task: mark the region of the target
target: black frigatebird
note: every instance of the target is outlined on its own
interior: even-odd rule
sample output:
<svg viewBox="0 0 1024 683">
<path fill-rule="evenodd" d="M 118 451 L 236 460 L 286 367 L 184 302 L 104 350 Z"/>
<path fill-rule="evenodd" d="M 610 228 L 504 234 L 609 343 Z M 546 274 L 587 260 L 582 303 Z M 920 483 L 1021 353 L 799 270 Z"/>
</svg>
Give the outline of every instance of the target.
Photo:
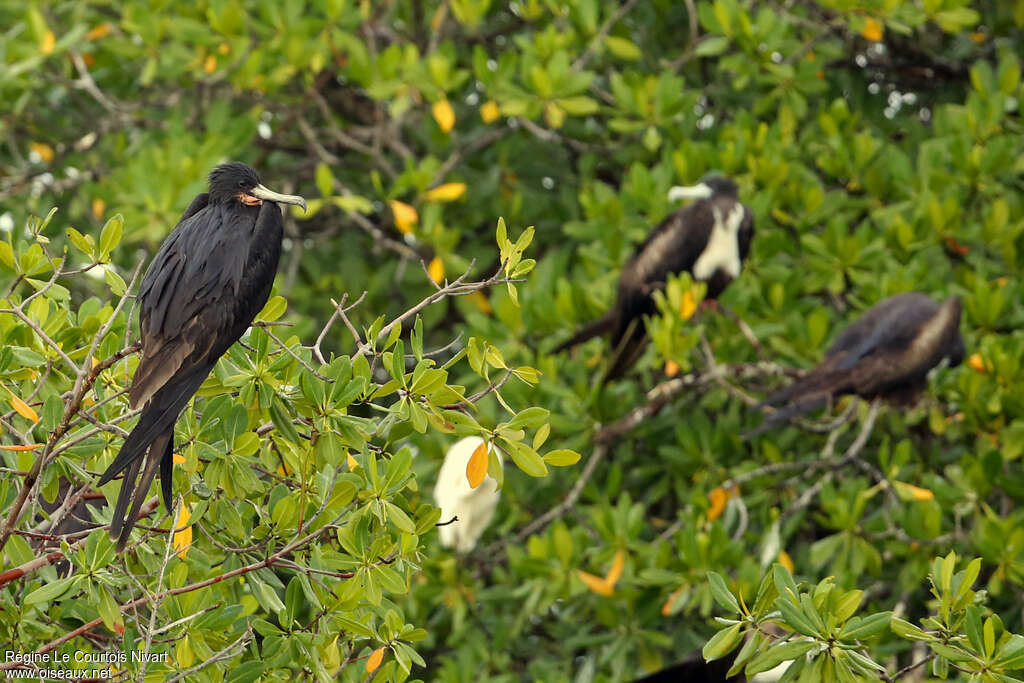
<svg viewBox="0 0 1024 683">
<path fill-rule="evenodd" d="M 604 377 L 605 381 L 620 377 L 631 367 L 645 347 L 647 339 L 643 316 L 657 313 L 653 293 L 664 288 L 668 275 L 689 272 L 693 279 L 707 284 L 706 299 L 715 299 L 739 273 L 749 251 L 754 232 L 753 215 L 749 208 L 739 201 L 737 184 L 728 178 L 715 175 L 692 187 L 673 187 L 669 192 L 669 200 L 696 199 L 694 203 L 673 212 L 654 228 L 625 265 L 619 279 L 617 303 L 607 314 L 585 326 L 571 338 L 554 349 L 554 354 L 602 334 L 609 333 L 615 355 Z"/>
<path fill-rule="evenodd" d="M 827 351 L 822 362 L 803 377 L 769 397 L 763 404 L 779 407 L 761 426 L 748 434 L 748 438 L 757 435 L 779 423 L 824 405 L 835 397 L 851 393 L 867 399 L 882 398 L 894 403 L 906 405 L 916 400 L 925 387 L 929 371 L 946 358 L 953 367 L 961 363 L 965 355 L 965 345 L 959 331 L 962 305 L 958 297 L 951 297 L 941 304 L 920 292 L 908 292 L 892 296 L 877 303 L 847 328 Z"/>
<path fill-rule="evenodd" d="M 117 541 L 117 551 L 123 551 L 159 465 L 163 502 L 170 513 L 172 509 L 171 488 L 174 425 L 180 413 L 221 357 L 242 335 L 269 298 L 282 247 L 283 221 L 279 204 L 307 205 L 302 197 L 276 193 L 263 186 L 257 173 L 245 163 L 231 162 L 217 166 L 209 175 L 209 192 L 198 195 L 188 207 L 171 235 L 164 241 L 145 274 L 137 296 L 140 310 L 142 356 L 129 390 L 131 407 L 143 406 L 140 419 L 99 481 L 101 486 L 124 471 L 124 477 L 111 522 L 109 535 Z"/>
</svg>

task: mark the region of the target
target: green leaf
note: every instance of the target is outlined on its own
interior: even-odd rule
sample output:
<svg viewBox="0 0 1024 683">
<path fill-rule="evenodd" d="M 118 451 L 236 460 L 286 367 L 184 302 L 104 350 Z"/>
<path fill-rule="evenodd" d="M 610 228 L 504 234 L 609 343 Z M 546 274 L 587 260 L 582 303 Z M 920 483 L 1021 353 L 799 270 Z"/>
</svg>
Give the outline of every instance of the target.
<svg viewBox="0 0 1024 683">
<path fill-rule="evenodd" d="M 892 612 L 887 611 L 870 615 L 866 617 L 854 617 L 848 621 L 840 634 L 840 638 L 847 640 L 863 640 L 868 639 L 883 632 L 889 625 L 892 617 Z"/>
<path fill-rule="evenodd" d="M 15 268 L 15 261 L 13 249 L 10 243 L 0 239 L 0 261 L 9 268 Z"/>
<path fill-rule="evenodd" d="M 734 615 L 740 613 L 740 606 L 721 575 L 715 572 L 707 572 L 707 578 L 709 582 L 712 594 L 716 602 L 724 609 Z"/>
<path fill-rule="evenodd" d="M 730 38 L 723 36 L 706 37 L 699 42 L 694 52 L 698 57 L 707 57 L 720 55 L 726 50 L 730 43 Z"/>
<path fill-rule="evenodd" d="M 72 227 L 67 227 L 66 233 L 74 246 L 81 252 L 89 257 L 91 261 L 95 261 L 95 243 L 92 237 L 81 233 Z"/>
<path fill-rule="evenodd" d="M 577 463 L 580 459 L 581 455 L 573 450 L 565 449 L 557 449 L 547 453 L 543 456 L 543 460 L 548 464 L 557 467 L 571 466 Z"/>
<path fill-rule="evenodd" d="M 23 601 L 24 605 L 28 606 L 43 602 L 48 602 L 59 598 L 74 588 L 78 583 L 80 578 L 77 574 L 64 578 L 55 580 L 42 586 L 26 596 Z"/>
<path fill-rule="evenodd" d="M 930 635 L 915 625 L 898 617 L 893 616 L 890 621 L 890 627 L 894 633 L 902 638 L 912 640 L 929 641 L 933 641 L 934 637 Z"/>
<path fill-rule="evenodd" d="M 384 501 L 385 508 L 389 519 L 394 525 L 404 532 L 412 534 L 416 532 L 416 527 L 414 523 L 405 512 L 389 501 Z"/>
<path fill-rule="evenodd" d="M 510 453 L 514 463 L 526 474 L 533 477 L 544 477 L 547 473 L 547 468 L 544 461 L 537 452 L 525 444 L 501 437 L 502 441 L 508 444 Z"/>
<path fill-rule="evenodd" d="M 100 239 L 100 246 L 101 258 L 105 260 L 108 258 L 112 250 L 119 244 L 123 234 L 123 226 L 124 222 L 123 218 L 120 214 L 116 214 L 107 221 L 102 229 Z"/>
<path fill-rule="evenodd" d="M 621 59 L 630 60 L 638 60 L 642 58 L 643 54 L 639 47 L 632 42 L 624 38 L 608 35 L 605 39 L 605 46 L 610 52 Z"/>
<path fill-rule="evenodd" d="M 748 676 L 770 670 L 785 661 L 793 660 L 803 656 L 818 645 L 815 641 L 807 640 L 802 640 L 770 646 L 748 664 L 745 671 Z"/>
<path fill-rule="evenodd" d="M 713 661 L 722 658 L 734 649 L 739 643 L 742 637 L 740 630 L 743 623 L 737 623 L 716 633 L 707 643 L 702 650 L 703 657 L 708 661 Z"/>
<path fill-rule="evenodd" d="M 127 286 L 123 279 L 116 273 L 112 266 L 103 266 L 104 270 L 104 279 L 114 295 L 119 297 L 124 295 L 127 290 Z"/>
<path fill-rule="evenodd" d="M 285 312 L 287 308 L 287 300 L 281 296 L 277 295 L 270 298 L 264 306 L 260 313 L 256 317 L 257 321 L 272 322 L 280 318 Z"/>
</svg>

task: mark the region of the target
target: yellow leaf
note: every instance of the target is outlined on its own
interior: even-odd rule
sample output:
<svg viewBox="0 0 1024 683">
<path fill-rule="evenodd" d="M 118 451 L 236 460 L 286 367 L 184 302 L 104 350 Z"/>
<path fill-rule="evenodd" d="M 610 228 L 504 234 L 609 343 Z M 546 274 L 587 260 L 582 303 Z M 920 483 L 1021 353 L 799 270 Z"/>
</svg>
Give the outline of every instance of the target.
<svg viewBox="0 0 1024 683">
<path fill-rule="evenodd" d="M 725 489 L 718 487 L 709 492 L 708 496 L 711 503 L 708 513 L 708 521 L 713 521 L 720 517 L 725 508 L 730 495 Z"/>
<path fill-rule="evenodd" d="M 622 549 L 619 549 L 614 556 L 611 567 L 604 580 L 611 586 L 614 586 L 621 576 L 624 567 L 625 553 Z"/>
<path fill-rule="evenodd" d="M 488 316 L 492 312 L 492 308 L 486 296 L 479 290 L 468 295 L 468 300 L 472 301 L 477 307 L 480 312 Z"/>
<path fill-rule="evenodd" d="M 973 32 L 969 34 L 970 40 L 975 43 L 978 44 L 984 43 L 987 39 L 987 35 L 983 32 Z"/>
<path fill-rule="evenodd" d="M 921 501 L 934 499 L 934 494 L 931 490 L 919 487 L 906 483 L 898 481 L 892 481 L 900 497 L 905 500 L 909 499 Z"/>
<path fill-rule="evenodd" d="M 489 124 L 496 120 L 500 117 L 500 109 L 496 102 L 490 100 L 482 105 L 480 108 L 480 114 L 481 118 L 485 124 Z"/>
<path fill-rule="evenodd" d="M 52 53 L 55 47 L 56 42 L 54 32 L 47 30 L 40 42 L 40 49 L 43 55 L 48 55 Z"/>
<path fill-rule="evenodd" d="M 418 214 L 415 208 L 410 205 L 400 201 L 392 200 L 389 203 L 393 214 L 395 226 L 401 233 L 406 234 L 411 233 L 414 225 L 418 222 Z"/>
<path fill-rule="evenodd" d="M 605 579 L 581 570 L 577 570 L 577 574 L 583 583 L 592 591 L 600 595 L 607 597 L 611 597 L 613 593 L 613 586 L 608 583 Z"/>
<path fill-rule="evenodd" d="M 190 519 L 190 512 L 187 505 L 183 505 L 180 511 L 174 527 L 173 545 L 180 559 L 184 560 L 192 541 L 192 532 L 191 525 L 188 524 Z"/>
<path fill-rule="evenodd" d="M 111 31 L 111 25 L 108 23 L 102 23 L 93 28 L 86 34 L 85 39 L 91 41 L 100 39 L 108 35 Z"/>
<path fill-rule="evenodd" d="M 665 364 L 664 370 L 664 374 L 669 377 L 673 377 L 678 374 L 680 370 L 680 366 L 676 362 L 672 360 L 668 360 Z"/>
<path fill-rule="evenodd" d="M 180 453 L 173 453 L 172 460 L 173 464 L 185 464 L 186 460 Z"/>
<path fill-rule="evenodd" d="M 382 662 L 385 654 L 386 647 L 382 646 L 373 652 L 369 657 L 366 664 L 366 673 L 372 673 L 378 669 Z"/>
<path fill-rule="evenodd" d="M 465 183 L 458 182 L 456 183 L 448 183 L 440 185 L 426 192 L 424 198 L 428 201 L 433 201 L 448 202 L 457 200 L 465 194 L 467 187 Z"/>
<path fill-rule="evenodd" d="M 48 144 L 40 142 L 30 142 L 30 149 L 37 154 L 44 163 L 50 163 L 54 158 L 54 149 Z"/>
<path fill-rule="evenodd" d="M 680 313 L 683 320 L 688 320 L 695 312 L 697 308 L 696 298 L 692 290 L 688 290 L 683 293 L 680 308 Z"/>
<path fill-rule="evenodd" d="M 968 364 L 971 368 L 980 373 L 986 373 L 987 369 L 985 365 L 983 357 L 978 353 L 973 353 L 968 360 Z"/>
<path fill-rule="evenodd" d="M 204 61 L 203 69 L 206 74 L 212 74 L 216 70 L 217 66 L 217 60 L 215 56 L 209 54 Z"/>
<path fill-rule="evenodd" d="M 794 563 L 788 553 L 784 550 L 780 550 L 777 557 L 777 561 L 782 565 L 792 574 L 794 573 L 795 569 Z"/>
<path fill-rule="evenodd" d="M 222 55 L 227 55 L 230 51 L 230 47 L 228 43 L 221 43 L 218 47 L 218 52 Z"/>
<path fill-rule="evenodd" d="M 39 423 L 39 416 L 30 406 L 21 399 L 12 393 L 10 400 L 11 405 L 16 412 L 23 417 L 35 423 Z"/>
<path fill-rule="evenodd" d="M 443 282 L 445 274 L 445 270 L 443 262 L 440 257 L 434 257 L 428 265 L 428 273 L 433 280 L 439 284 Z"/>
<path fill-rule="evenodd" d="M 866 18 L 864 26 L 861 30 L 861 35 L 870 42 L 878 42 L 882 40 L 883 36 L 883 31 L 881 25 L 872 17 L 868 16 Z"/>
<path fill-rule="evenodd" d="M 474 451 L 467 464 L 466 473 L 467 480 L 471 488 L 475 489 L 483 482 L 487 474 L 488 468 L 488 443 L 482 442 Z"/>
<path fill-rule="evenodd" d="M 661 610 L 661 615 L 667 617 L 671 615 L 674 602 L 683 589 L 682 586 L 671 593 L 663 604 Z"/>
<path fill-rule="evenodd" d="M 39 448 L 43 446 L 43 444 L 29 444 L 27 445 L 0 445 L 0 450 L 12 451 L 17 452 L 31 451 Z"/>
<path fill-rule="evenodd" d="M 350 471 L 352 471 L 358 467 L 359 465 L 358 461 L 355 459 L 351 453 L 347 453 L 347 465 Z"/>
<path fill-rule="evenodd" d="M 436 102 L 432 105 L 432 111 L 433 117 L 443 132 L 447 133 L 451 131 L 455 123 L 455 114 L 451 105 L 447 99 L 443 99 Z"/>
</svg>

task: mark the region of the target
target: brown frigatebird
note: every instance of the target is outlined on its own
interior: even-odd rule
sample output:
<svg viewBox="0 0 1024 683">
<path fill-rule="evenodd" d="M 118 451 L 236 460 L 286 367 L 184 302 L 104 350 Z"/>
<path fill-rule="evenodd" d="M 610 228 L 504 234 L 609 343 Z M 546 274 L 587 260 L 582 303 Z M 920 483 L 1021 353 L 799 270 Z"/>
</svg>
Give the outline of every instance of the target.
<svg viewBox="0 0 1024 683">
<path fill-rule="evenodd" d="M 762 426 L 746 435 L 752 437 L 781 422 L 822 406 L 840 395 L 855 394 L 866 399 L 882 398 L 892 403 L 905 405 L 914 402 L 926 386 L 928 372 L 946 358 L 951 366 L 959 366 L 965 355 L 965 345 L 959 330 L 962 305 L 958 297 L 950 297 L 941 304 L 920 292 L 906 292 L 884 299 L 869 309 L 843 332 L 826 352 L 824 360 L 800 379 L 771 395 L 763 404 L 777 407 Z"/>
<path fill-rule="evenodd" d="M 209 192 L 200 194 L 191 202 L 171 235 L 163 242 L 143 278 L 137 297 L 140 311 L 142 356 L 128 393 L 132 408 L 142 406 L 140 419 L 97 484 L 103 485 L 124 471 L 124 477 L 111 522 L 110 534 L 122 552 L 159 467 L 164 505 L 171 511 L 172 455 L 175 423 L 180 413 L 227 349 L 239 339 L 269 298 L 282 247 L 283 219 L 279 204 L 307 205 L 302 197 L 280 194 L 263 186 L 257 173 L 245 163 L 233 162 L 218 165 L 209 175 Z"/>
<path fill-rule="evenodd" d="M 673 187 L 669 193 L 669 200 L 696 199 L 694 203 L 673 212 L 654 228 L 636 250 L 620 274 L 617 302 L 607 314 L 585 326 L 571 338 L 554 349 L 554 354 L 602 334 L 609 333 L 614 354 L 603 381 L 619 378 L 631 367 L 646 346 L 647 334 L 643 316 L 657 313 L 653 293 L 664 288 L 669 275 L 687 272 L 696 280 L 707 284 L 706 299 L 714 299 L 736 278 L 749 251 L 754 232 L 753 213 L 739 200 L 737 185 L 730 179 L 715 175 L 692 187 Z"/>
</svg>

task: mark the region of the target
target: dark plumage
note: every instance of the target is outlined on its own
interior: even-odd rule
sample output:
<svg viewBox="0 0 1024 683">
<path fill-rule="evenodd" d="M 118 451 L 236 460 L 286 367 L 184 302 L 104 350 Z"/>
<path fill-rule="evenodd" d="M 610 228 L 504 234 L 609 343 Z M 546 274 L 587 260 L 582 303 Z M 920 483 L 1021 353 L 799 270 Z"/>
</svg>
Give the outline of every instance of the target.
<svg viewBox="0 0 1024 683">
<path fill-rule="evenodd" d="M 828 350 L 822 363 L 798 380 L 768 398 L 764 404 L 781 407 L 762 426 L 749 435 L 754 436 L 780 422 L 822 406 L 836 396 L 855 394 L 868 399 L 879 397 L 897 403 L 913 403 L 925 387 L 928 372 L 946 358 L 952 366 L 960 365 L 965 355 L 965 346 L 959 331 L 962 304 L 959 298 L 951 297 L 941 304 L 924 294 L 910 291 L 890 297 L 873 306 L 843 332 Z"/>
<path fill-rule="evenodd" d="M 706 299 L 715 299 L 738 274 L 749 251 L 754 231 L 753 216 L 749 208 L 739 201 L 737 185 L 727 178 L 713 177 L 693 187 L 674 187 L 669 194 L 669 199 L 696 198 L 696 202 L 672 213 L 654 228 L 623 268 L 619 281 L 617 303 L 607 314 L 585 326 L 571 338 L 552 351 L 556 353 L 602 334 L 609 333 L 615 355 L 604 377 L 605 381 L 621 377 L 632 365 L 646 346 L 647 334 L 643 316 L 657 313 L 652 292 L 664 288 L 668 275 L 689 272 L 694 279 L 707 283 Z"/>
<path fill-rule="evenodd" d="M 142 356 L 128 394 L 133 407 L 143 406 L 141 417 L 123 445 L 121 451 L 98 481 L 101 486 L 123 471 L 125 475 L 110 525 L 110 537 L 117 539 L 118 552 L 123 550 L 159 466 L 164 504 L 171 511 L 171 480 L 174 425 L 179 414 L 227 349 L 239 339 L 269 297 L 281 250 L 283 223 L 279 203 L 306 205 L 301 197 L 277 194 L 264 187 L 253 168 L 233 161 L 216 167 L 209 176 L 209 191 L 194 198 L 171 235 L 164 241 L 144 276 L 138 294 L 142 348 Z M 129 500 L 133 504 L 126 516 Z"/>
</svg>

